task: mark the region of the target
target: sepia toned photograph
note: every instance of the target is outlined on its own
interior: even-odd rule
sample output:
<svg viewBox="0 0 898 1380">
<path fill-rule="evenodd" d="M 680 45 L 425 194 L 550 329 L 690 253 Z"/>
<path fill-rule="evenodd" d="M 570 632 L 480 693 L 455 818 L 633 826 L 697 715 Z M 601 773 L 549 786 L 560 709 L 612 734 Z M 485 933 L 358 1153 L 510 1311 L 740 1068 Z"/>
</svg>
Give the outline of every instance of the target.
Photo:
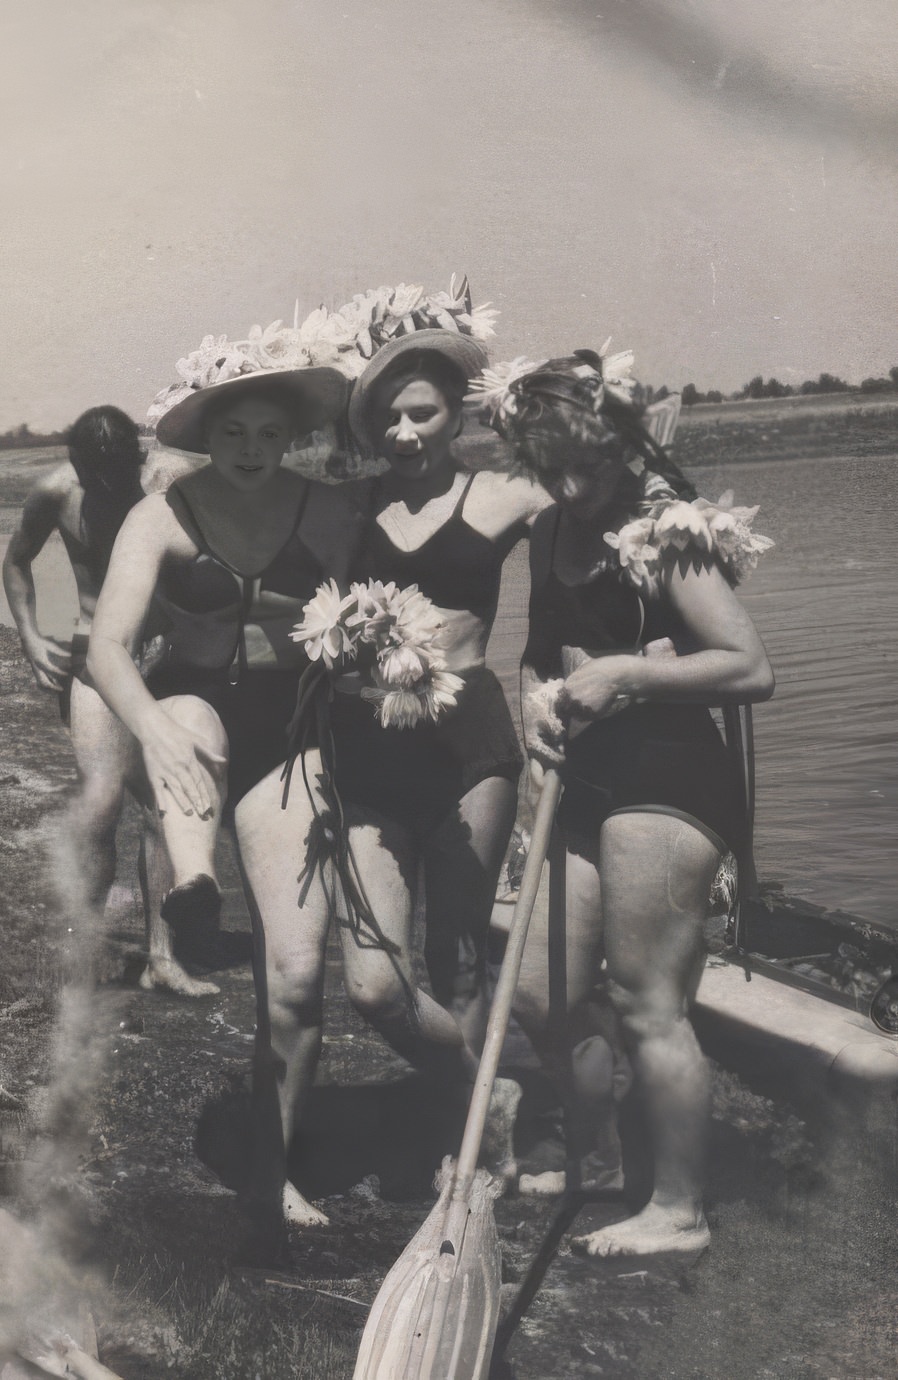
<svg viewBox="0 0 898 1380">
<path fill-rule="evenodd" d="M 898 914 L 895 910 L 898 442 L 898 37 L 889 0 L 335 0 L 34 0 L 4 6 L 0 520 L 0 1380 L 888 1380 L 898 1374 Z"/>
</svg>

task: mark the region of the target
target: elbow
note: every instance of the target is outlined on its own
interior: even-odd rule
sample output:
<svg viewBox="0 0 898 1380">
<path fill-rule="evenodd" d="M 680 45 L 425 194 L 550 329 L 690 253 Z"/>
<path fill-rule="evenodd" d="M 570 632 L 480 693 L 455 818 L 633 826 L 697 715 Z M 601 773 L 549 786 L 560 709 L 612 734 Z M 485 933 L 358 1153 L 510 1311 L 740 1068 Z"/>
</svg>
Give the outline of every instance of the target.
<svg viewBox="0 0 898 1380">
<path fill-rule="evenodd" d="M 768 659 L 766 655 L 754 660 L 747 669 L 742 689 L 742 698 L 744 702 L 758 703 L 768 700 L 773 696 L 775 689 L 775 677 Z"/>
</svg>

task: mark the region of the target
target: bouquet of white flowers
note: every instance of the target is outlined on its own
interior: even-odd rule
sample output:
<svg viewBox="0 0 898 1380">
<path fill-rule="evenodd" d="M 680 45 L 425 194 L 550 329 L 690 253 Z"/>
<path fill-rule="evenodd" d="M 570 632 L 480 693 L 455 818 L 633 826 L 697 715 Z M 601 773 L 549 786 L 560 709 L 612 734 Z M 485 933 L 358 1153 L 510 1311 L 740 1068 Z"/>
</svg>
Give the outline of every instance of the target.
<svg viewBox="0 0 898 1380">
<path fill-rule="evenodd" d="M 443 625 L 434 606 L 414 585 L 399 590 L 395 584 L 376 581 L 352 584 L 348 595 L 342 596 L 334 580 L 318 587 L 315 596 L 303 609 L 304 620 L 295 627 L 290 637 L 303 643 L 309 660 L 334 671 L 369 655 L 371 684 L 361 690 L 362 697 L 373 702 L 378 719 L 386 727 L 408 728 L 425 721 L 436 721 L 444 710 L 454 706 L 464 681 L 447 670 L 440 639 Z"/>
</svg>

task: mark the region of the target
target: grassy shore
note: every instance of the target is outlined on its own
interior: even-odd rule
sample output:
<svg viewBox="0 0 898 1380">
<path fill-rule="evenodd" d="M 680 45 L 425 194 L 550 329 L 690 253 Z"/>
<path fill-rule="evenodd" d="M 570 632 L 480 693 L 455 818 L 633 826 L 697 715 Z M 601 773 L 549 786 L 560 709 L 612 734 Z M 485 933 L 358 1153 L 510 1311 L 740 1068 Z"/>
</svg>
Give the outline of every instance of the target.
<svg viewBox="0 0 898 1380">
<path fill-rule="evenodd" d="M 720 404 L 698 404 L 682 410 L 674 454 L 683 462 L 693 466 L 754 460 L 799 459 L 849 455 L 856 457 L 898 454 L 898 395 L 830 394 L 740 401 Z"/>
<path fill-rule="evenodd" d="M 120 877 L 109 908 L 103 986 L 94 1001 L 95 1090 L 70 1192 L 82 1223 L 81 1268 L 92 1262 L 103 1282 L 84 1282 L 99 1325 L 100 1355 L 127 1380 L 255 1380 L 335 1380 L 349 1376 L 364 1316 L 382 1277 L 430 1208 L 429 1177 L 458 1131 L 435 1095 L 414 1082 L 348 1008 L 334 951 L 329 960 L 324 1061 L 293 1173 L 330 1214 L 332 1227 L 309 1230 L 293 1242 L 290 1272 L 247 1275 L 235 1270 L 244 1230 L 233 1191 L 243 1177 L 253 1005 L 246 920 L 231 849 L 222 848 L 226 937 L 216 974 L 222 996 L 193 1003 L 137 989 L 141 934 L 134 869 L 135 823 L 130 814 L 120 829 Z M 720 1071 L 715 1072 L 709 1203 L 715 1245 L 695 1267 L 652 1261 L 589 1263 L 564 1249 L 510 1353 L 517 1380 L 561 1380 L 565 1377 L 770 1377 L 885 1377 L 892 1373 L 896 1303 L 890 1272 L 895 1199 L 867 1142 L 842 1138 L 838 1152 L 827 1138 Z M 54 1020 L 58 1009 L 60 917 L 67 916 L 64 870 L 61 898 L 48 880 L 59 822 L 75 773 L 53 702 L 34 688 L 9 630 L 0 630 L 0 711 L 9 730 L 0 766 L 5 788 L 0 834 L 6 874 L 3 902 L 4 961 L 0 978 L 3 1206 L 28 1214 L 23 1189 L 46 1141 L 34 1129 L 53 1071 Z M 544 1163 L 560 1152 L 548 1088 L 524 1060 L 520 1041 L 509 1050 L 527 1090 L 518 1149 Z M 548 1206 L 509 1196 L 497 1208 L 507 1283 L 519 1279 L 549 1220 Z M 587 1210 L 581 1228 L 609 1220 L 610 1208 Z M 63 1250 L 62 1233 L 50 1233 L 44 1250 Z M 632 1137 L 631 1167 L 638 1184 L 638 1137 Z"/>
</svg>

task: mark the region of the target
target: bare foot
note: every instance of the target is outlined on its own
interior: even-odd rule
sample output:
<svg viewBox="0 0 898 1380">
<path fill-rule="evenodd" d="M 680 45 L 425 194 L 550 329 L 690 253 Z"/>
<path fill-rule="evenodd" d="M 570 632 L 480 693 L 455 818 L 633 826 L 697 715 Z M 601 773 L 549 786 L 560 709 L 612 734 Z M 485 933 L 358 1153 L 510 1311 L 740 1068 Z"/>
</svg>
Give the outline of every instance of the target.
<svg viewBox="0 0 898 1380">
<path fill-rule="evenodd" d="M 174 958 L 151 956 L 139 980 L 139 984 L 142 989 L 148 991 L 158 988 L 165 989 L 184 997 L 199 997 L 219 994 L 220 988 L 210 981 L 196 979 L 190 976 Z"/>
<path fill-rule="evenodd" d="M 518 1191 L 522 1196 L 551 1197 L 559 1196 L 565 1191 L 566 1183 L 566 1175 L 564 1170 L 546 1171 L 536 1174 L 521 1174 L 518 1183 Z"/>
<path fill-rule="evenodd" d="M 284 1220 L 288 1226 L 301 1227 L 329 1225 L 329 1220 L 327 1216 L 308 1202 L 289 1180 L 285 1185 L 282 1197 Z"/>
<path fill-rule="evenodd" d="M 688 1205 L 664 1207 L 650 1202 L 643 1211 L 631 1218 L 608 1226 L 572 1241 L 574 1248 L 594 1257 L 633 1256 L 645 1256 L 670 1253 L 697 1253 L 710 1245 L 710 1232 L 702 1210 Z"/>
<path fill-rule="evenodd" d="M 619 1163 L 610 1167 L 587 1156 L 581 1163 L 581 1187 L 586 1190 L 623 1190 L 624 1183 L 622 1167 Z M 566 1171 L 547 1171 L 537 1174 L 521 1174 L 517 1189 L 521 1195 L 543 1197 L 560 1196 L 566 1189 Z"/>
</svg>

